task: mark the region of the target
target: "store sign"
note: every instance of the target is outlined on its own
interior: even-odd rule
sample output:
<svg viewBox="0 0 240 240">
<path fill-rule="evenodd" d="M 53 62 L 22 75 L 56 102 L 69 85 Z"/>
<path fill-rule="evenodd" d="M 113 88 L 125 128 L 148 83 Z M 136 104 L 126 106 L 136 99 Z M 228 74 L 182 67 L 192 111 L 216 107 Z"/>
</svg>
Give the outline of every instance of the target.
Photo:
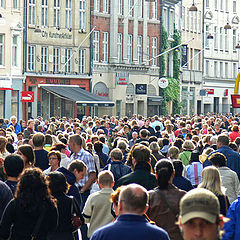
<svg viewBox="0 0 240 240">
<path fill-rule="evenodd" d="M 24 102 L 34 102 L 34 92 L 32 91 L 22 91 L 22 96 L 21 101 Z"/>
<path fill-rule="evenodd" d="M 120 73 L 116 73 L 116 84 L 119 85 L 127 85 L 129 81 L 129 73 L 119 72 Z"/>
<path fill-rule="evenodd" d="M 168 79 L 166 78 L 161 78 L 158 80 L 158 84 L 160 88 L 166 88 L 168 85 Z"/>
<path fill-rule="evenodd" d="M 41 31 L 41 36 L 44 38 L 49 39 L 47 38 L 60 39 L 72 39 L 72 34 L 64 33 L 51 32 Z"/>
<path fill-rule="evenodd" d="M 240 108 L 240 95 L 236 94 L 232 95 L 231 94 L 232 103 L 232 107 L 235 108 Z"/>
<path fill-rule="evenodd" d="M 71 84 L 70 79 L 58 78 L 46 78 L 46 84 L 58 84 L 62 85 L 60 84 L 65 85 L 69 85 Z"/>
<path fill-rule="evenodd" d="M 101 82 L 96 84 L 95 85 L 93 89 L 93 93 L 98 96 L 103 97 L 107 99 L 108 99 L 109 95 L 109 90 L 105 84 Z"/>
<path fill-rule="evenodd" d="M 136 94 L 147 94 L 147 84 L 136 84 Z"/>
<path fill-rule="evenodd" d="M 212 95 L 214 94 L 214 89 L 205 89 L 206 93 Z"/>
</svg>

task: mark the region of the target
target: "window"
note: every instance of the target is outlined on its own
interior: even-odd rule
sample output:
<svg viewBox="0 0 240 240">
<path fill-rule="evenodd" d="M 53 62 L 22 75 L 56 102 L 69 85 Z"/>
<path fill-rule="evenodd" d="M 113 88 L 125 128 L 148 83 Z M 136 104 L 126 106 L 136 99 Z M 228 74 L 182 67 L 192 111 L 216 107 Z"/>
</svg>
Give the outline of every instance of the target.
<svg viewBox="0 0 240 240">
<path fill-rule="evenodd" d="M 5 8 L 5 0 L 0 0 L 0 7 Z"/>
<path fill-rule="evenodd" d="M 182 28 L 184 31 L 185 27 L 185 8 L 186 7 L 182 6 Z"/>
<path fill-rule="evenodd" d="M 168 30 L 168 12 L 166 8 L 163 8 L 163 13 L 162 17 L 163 25 L 166 30 Z"/>
<path fill-rule="evenodd" d="M 216 78 L 218 73 L 218 69 L 217 66 L 218 66 L 217 63 L 219 62 L 215 61 L 214 62 L 214 75 Z"/>
<path fill-rule="evenodd" d="M 206 8 L 209 8 L 209 0 L 206 0 Z"/>
<path fill-rule="evenodd" d="M 54 0 L 54 27 L 60 27 L 60 0 Z"/>
<path fill-rule="evenodd" d="M 47 26 L 48 24 L 48 0 L 42 0 L 42 26 Z"/>
<path fill-rule="evenodd" d="M 215 0 L 215 5 L 214 3 L 215 9 L 216 10 L 218 10 L 218 0 Z"/>
<path fill-rule="evenodd" d="M 142 0 L 137 0 L 139 1 L 138 4 L 138 17 L 142 18 L 143 17 L 143 13 L 142 15 L 143 12 L 142 9 L 143 11 L 142 7 L 143 9 Z M 146 0 L 144 0 L 144 1 L 145 1 Z"/>
<path fill-rule="evenodd" d="M 141 64 L 142 62 L 142 36 L 138 36 L 137 43 L 137 49 L 138 63 Z"/>
<path fill-rule="evenodd" d="M 81 74 L 85 73 L 85 49 L 80 49 L 79 52 L 79 73 L 83 73 Z"/>
<path fill-rule="evenodd" d="M 228 35 L 227 29 L 225 29 L 225 51 L 228 51 L 229 49 Z"/>
<path fill-rule="evenodd" d="M 153 58 L 152 62 L 152 66 L 156 66 L 157 64 L 157 57 L 156 59 L 157 53 L 157 37 L 152 37 L 152 58 Z"/>
<path fill-rule="evenodd" d="M 228 63 L 225 63 L 225 78 L 228 78 Z"/>
<path fill-rule="evenodd" d="M 53 72 L 59 72 L 60 64 L 60 48 L 54 48 L 53 55 Z"/>
<path fill-rule="evenodd" d="M 201 21 L 202 17 L 202 14 L 200 10 L 198 13 L 198 33 L 201 33 L 202 31 L 202 19 Z"/>
<path fill-rule="evenodd" d="M 109 7 L 109 0 L 103 0 L 103 11 L 104 13 L 108 13 Z"/>
<path fill-rule="evenodd" d="M 12 41 L 12 66 L 17 67 L 18 65 L 18 36 L 13 36 Z"/>
<path fill-rule="evenodd" d="M 103 32 L 103 59 L 102 57 L 103 62 L 108 62 L 108 32 Z"/>
<path fill-rule="evenodd" d="M 33 24 L 34 26 L 35 22 L 35 0 L 29 0 L 29 14 L 28 12 L 29 18 L 29 24 Z"/>
<path fill-rule="evenodd" d="M 209 33 L 209 27 L 210 26 L 206 25 L 205 38 L 205 45 L 208 49 L 209 47 L 209 41 L 208 37 Z"/>
<path fill-rule="evenodd" d="M 71 28 L 72 24 L 72 0 L 66 0 L 66 28 Z"/>
<path fill-rule="evenodd" d="M 93 39 L 94 37 L 93 44 L 93 61 L 98 62 L 99 60 L 99 31 L 94 31 Z"/>
<path fill-rule="evenodd" d="M 220 62 L 220 77 L 223 77 L 223 62 Z"/>
<path fill-rule="evenodd" d="M 28 49 L 28 70 L 30 71 L 34 71 L 35 69 L 35 46 L 29 46 Z"/>
<path fill-rule="evenodd" d="M 147 55 L 146 59 L 149 60 L 150 54 L 150 39 L 148 35 L 147 38 L 147 42 L 146 51 Z M 147 61 L 147 65 L 149 65 L 149 61 Z"/>
<path fill-rule="evenodd" d="M 133 0 L 128 0 L 128 14 L 129 16 L 133 16 Z"/>
<path fill-rule="evenodd" d="M 237 64 L 235 63 L 233 63 L 233 78 L 235 79 L 237 76 Z"/>
<path fill-rule="evenodd" d="M 128 62 L 131 63 L 132 63 L 132 47 L 133 39 L 132 34 L 128 34 Z"/>
<path fill-rule="evenodd" d="M 117 40 L 117 58 L 120 63 L 122 60 L 122 33 L 118 33 Z"/>
<path fill-rule="evenodd" d="M 187 8 L 186 17 L 186 30 L 189 31 L 189 8 Z"/>
<path fill-rule="evenodd" d="M 13 0 L 13 9 L 18 9 L 19 7 L 19 2 L 18 1 L 20 0 Z M 8 0 L 8 1 L 9 1 L 10 0 Z"/>
<path fill-rule="evenodd" d="M 223 0 L 220 0 L 220 10 L 223 11 Z"/>
<path fill-rule="evenodd" d="M 220 50 L 223 50 L 223 27 L 220 27 Z"/>
<path fill-rule="evenodd" d="M 94 4 L 95 2 L 94 10 L 98 12 L 100 11 L 100 0 L 95 0 Z"/>
<path fill-rule="evenodd" d="M 228 6 L 229 3 L 227 2 L 230 0 L 225 0 L 226 13 L 227 12 L 229 11 Z"/>
<path fill-rule="evenodd" d="M 214 49 L 217 49 L 218 47 L 218 37 L 217 26 L 215 26 L 214 29 Z"/>
<path fill-rule="evenodd" d="M 11 93 L 12 91 L 11 98 L 11 114 L 15 116 L 18 116 L 19 98 L 19 91 L 17 90 L 12 90 Z"/>
<path fill-rule="evenodd" d="M 198 11 L 194 12 L 194 20 L 195 18 L 194 25 L 194 29 L 193 29 L 195 33 L 197 33 L 197 29 L 198 23 L 197 24 L 198 18 L 198 12 L 196 12 Z"/>
<path fill-rule="evenodd" d="M 65 49 L 65 72 L 67 73 L 71 73 L 71 49 Z"/>
<path fill-rule="evenodd" d="M 0 115 L 3 119 L 4 118 L 5 106 L 5 91 L 4 90 L 0 90 Z"/>
<path fill-rule="evenodd" d="M 4 35 L 2 34 L 0 34 L 0 66 L 4 65 Z"/>
<path fill-rule="evenodd" d="M 190 30 L 192 33 L 193 29 L 193 16 L 194 12 L 192 11 L 188 14 L 190 14 Z"/>
<path fill-rule="evenodd" d="M 119 2 L 118 9 L 118 13 L 121 15 L 123 15 L 123 0 L 118 0 Z"/>
<path fill-rule="evenodd" d="M 237 1 L 235 0 L 233 0 L 233 13 L 236 13 L 237 11 Z"/>
<path fill-rule="evenodd" d="M 80 0 L 80 30 L 85 30 L 86 26 L 86 1 L 84 0 Z"/>
<path fill-rule="evenodd" d="M 152 2 L 152 19 L 157 19 L 157 0 L 154 0 L 156 1 Z"/>
<path fill-rule="evenodd" d="M 48 48 L 46 47 L 42 47 L 41 50 L 41 71 L 43 72 L 47 72 L 47 66 L 48 60 L 47 62 L 48 56 Z"/>
<path fill-rule="evenodd" d="M 200 56 L 201 58 L 200 54 L 200 50 L 196 49 L 194 51 L 194 70 L 200 71 Z"/>
<path fill-rule="evenodd" d="M 233 51 L 236 51 L 237 39 L 237 32 L 234 28 L 233 30 Z"/>
<path fill-rule="evenodd" d="M 206 76 L 209 76 L 209 60 L 206 60 L 206 69 L 205 70 Z"/>
</svg>

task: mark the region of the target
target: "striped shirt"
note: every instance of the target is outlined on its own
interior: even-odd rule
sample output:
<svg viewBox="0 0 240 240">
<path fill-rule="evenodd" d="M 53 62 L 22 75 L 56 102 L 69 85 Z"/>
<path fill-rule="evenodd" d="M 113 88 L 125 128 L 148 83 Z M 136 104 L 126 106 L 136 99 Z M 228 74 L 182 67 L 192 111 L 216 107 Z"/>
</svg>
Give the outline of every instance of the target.
<svg viewBox="0 0 240 240">
<path fill-rule="evenodd" d="M 201 163 L 199 162 L 194 162 L 189 165 L 187 166 L 186 167 L 187 178 L 192 182 L 190 183 L 194 186 L 195 186 L 199 185 L 201 182 L 201 173 L 203 169 L 203 167 Z"/>
<path fill-rule="evenodd" d="M 82 148 L 81 149 L 78 153 L 73 153 L 70 158 L 70 162 L 72 162 L 74 160 L 81 160 L 87 165 L 88 169 L 86 174 L 83 179 L 80 180 L 77 185 L 81 187 L 83 187 L 86 183 L 88 180 L 89 176 L 91 172 L 96 172 L 94 160 L 92 155 L 87 151 Z"/>
</svg>

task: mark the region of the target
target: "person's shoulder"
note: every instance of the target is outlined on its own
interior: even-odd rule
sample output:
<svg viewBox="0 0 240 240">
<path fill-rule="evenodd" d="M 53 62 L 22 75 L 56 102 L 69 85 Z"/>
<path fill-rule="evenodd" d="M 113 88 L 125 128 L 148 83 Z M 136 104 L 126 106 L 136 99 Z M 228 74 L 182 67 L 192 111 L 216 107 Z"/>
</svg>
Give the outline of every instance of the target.
<svg viewBox="0 0 240 240">
<path fill-rule="evenodd" d="M 168 233 L 162 228 L 158 226 L 148 223 L 145 224 L 146 230 L 148 229 L 149 231 L 149 239 L 157 237 L 160 237 L 157 239 L 161 240 L 165 239 L 169 239 Z"/>
</svg>

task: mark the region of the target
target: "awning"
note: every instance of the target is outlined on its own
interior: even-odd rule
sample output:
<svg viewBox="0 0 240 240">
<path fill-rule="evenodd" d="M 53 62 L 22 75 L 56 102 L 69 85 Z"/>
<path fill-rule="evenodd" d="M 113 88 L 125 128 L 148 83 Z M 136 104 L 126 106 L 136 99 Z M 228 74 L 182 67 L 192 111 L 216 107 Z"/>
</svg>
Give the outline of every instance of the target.
<svg viewBox="0 0 240 240">
<path fill-rule="evenodd" d="M 114 102 L 111 101 L 99 96 L 93 94 L 77 86 L 65 86 L 61 85 L 49 86 L 40 85 L 42 88 L 51 93 L 58 96 L 58 97 L 73 101 L 77 103 L 77 105 L 86 106 L 95 106 L 110 107 L 114 106 Z"/>
<path fill-rule="evenodd" d="M 161 105 L 162 101 L 163 101 L 163 97 L 161 96 L 149 96 L 147 97 L 148 103 L 148 105 Z"/>
</svg>

